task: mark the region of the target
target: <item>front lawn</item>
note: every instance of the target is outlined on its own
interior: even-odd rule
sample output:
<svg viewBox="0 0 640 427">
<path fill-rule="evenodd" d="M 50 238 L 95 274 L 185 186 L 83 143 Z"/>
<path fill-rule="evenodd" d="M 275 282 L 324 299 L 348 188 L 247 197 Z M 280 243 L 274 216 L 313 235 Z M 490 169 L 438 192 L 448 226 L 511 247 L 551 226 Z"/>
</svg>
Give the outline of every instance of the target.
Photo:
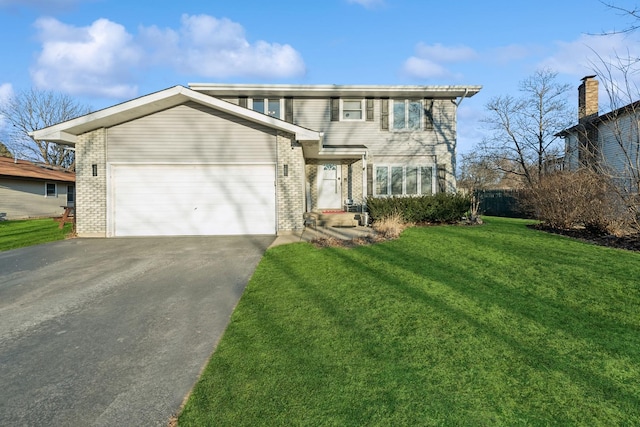
<svg viewBox="0 0 640 427">
<path fill-rule="evenodd" d="M 252 278 L 217 349 L 179 417 L 179 426 L 329 425 L 333 426 L 486 425 L 640 425 L 640 254 L 591 245 L 526 228 L 527 221 L 490 217 L 482 227 L 445 226 L 407 229 L 399 240 L 351 249 L 335 248 L 319 249 L 304 243 L 269 248 Z"/>
<path fill-rule="evenodd" d="M 0 221 L 0 251 L 4 251 L 12 249 L 64 239 L 72 230 L 72 223 L 65 224 L 63 229 L 58 229 L 59 223 L 50 218 L 43 219 L 24 220 L 4 221 Z"/>
</svg>

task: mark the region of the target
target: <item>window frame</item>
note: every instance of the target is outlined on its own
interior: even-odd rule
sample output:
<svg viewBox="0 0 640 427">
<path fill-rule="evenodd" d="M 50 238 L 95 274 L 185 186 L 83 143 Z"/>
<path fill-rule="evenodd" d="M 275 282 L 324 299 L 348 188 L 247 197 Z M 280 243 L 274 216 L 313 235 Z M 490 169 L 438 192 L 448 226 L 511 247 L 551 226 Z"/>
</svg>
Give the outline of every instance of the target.
<svg viewBox="0 0 640 427">
<path fill-rule="evenodd" d="M 421 132 L 425 130 L 425 106 L 424 99 L 412 98 L 393 98 L 389 100 L 390 102 L 389 111 L 388 113 L 389 117 L 388 121 L 389 130 L 393 132 Z M 420 104 L 418 122 L 418 128 L 409 128 L 408 126 L 410 114 L 410 104 L 415 102 Z M 404 102 L 404 128 L 396 128 L 395 123 L 395 108 L 396 102 Z"/>
<path fill-rule="evenodd" d="M 410 197 L 428 195 L 433 195 L 437 193 L 437 168 L 436 164 L 428 164 L 378 164 L 374 165 L 373 178 L 373 197 Z M 416 170 L 415 181 L 416 189 L 416 193 L 407 194 L 407 169 L 412 169 Z M 402 168 L 402 193 L 394 192 L 393 173 L 393 169 Z M 429 191 L 425 192 L 422 186 L 424 180 L 422 174 L 425 168 L 431 169 L 431 187 Z M 386 193 L 380 193 L 378 179 L 379 169 L 386 169 Z"/>
<path fill-rule="evenodd" d="M 346 122 L 362 122 L 366 121 L 366 102 L 365 98 L 340 98 L 339 120 Z M 345 110 L 344 105 L 345 101 L 348 102 L 354 102 L 356 101 L 360 103 L 360 109 L 358 110 L 360 113 L 360 118 L 355 119 L 345 118 L 345 111 L 357 111 L 352 109 L 350 110 Z"/>
<path fill-rule="evenodd" d="M 45 182 L 45 187 L 44 196 L 47 197 L 58 197 L 58 188 L 57 183 L 47 182 Z M 49 194 L 49 186 L 53 186 L 53 194 Z"/>
</svg>

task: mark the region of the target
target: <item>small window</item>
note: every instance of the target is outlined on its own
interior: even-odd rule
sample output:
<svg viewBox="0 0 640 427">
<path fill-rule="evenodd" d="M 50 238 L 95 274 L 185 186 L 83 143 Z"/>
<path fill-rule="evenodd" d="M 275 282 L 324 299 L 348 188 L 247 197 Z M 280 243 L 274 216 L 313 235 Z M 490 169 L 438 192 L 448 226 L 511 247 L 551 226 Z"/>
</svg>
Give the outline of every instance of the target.
<svg viewBox="0 0 640 427">
<path fill-rule="evenodd" d="M 281 99 L 275 99 L 257 98 L 252 100 L 252 109 L 257 112 L 278 118 L 281 118 Z"/>
<path fill-rule="evenodd" d="M 68 185 L 67 188 L 67 205 L 71 205 L 75 203 L 75 186 L 73 185 Z"/>
<path fill-rule="evenodd" d="M 54 183 L 46 183 L 46 197 L 56 197 L 57 195 L 57 185 Z"/>
<path fill-rule="evenodd" d="M 342 120 L 363 120 L 363 101 L 359 99 L 343 99 L 342 102 Z"/>
</svg>

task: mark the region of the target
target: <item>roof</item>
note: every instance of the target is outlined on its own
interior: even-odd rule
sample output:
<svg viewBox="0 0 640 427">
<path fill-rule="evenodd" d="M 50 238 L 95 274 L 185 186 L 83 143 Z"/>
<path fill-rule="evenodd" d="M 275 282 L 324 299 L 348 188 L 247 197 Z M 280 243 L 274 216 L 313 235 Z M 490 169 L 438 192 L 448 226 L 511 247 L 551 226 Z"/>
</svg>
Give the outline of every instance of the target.
<svg viewBox="0 0 640 427">
<path fill-rule="evenodd" d="M 190 89 L 183 86 L 176 86 L 144 96 L 61 123 L 31 132 L 30 135 L 35 139 L 71 145 L 76 144 L 77 136 L 97 129 L 110 127 L 164 110 L 180 105 L 188 101 L 192 101 L 211 108 L 275 129 L 294 134 L 297 140 L 320 141 L 320 133 L 284 121 Z"/>
<path fill-rule="evenodd" d="M 10 177 L 36 179 L 69 182 L 75 182 L 75 173 L 69 171 L 63 170 L 47 165 L 35 163 L 24 160 L 15 160 L 9 157 L 0 157 L 0 177 Z"/>
<path fill-rule="evenodd" d="M 555 136 L 562 137 L 566 137 L 577 132 L 584 132 L 586 126 L 597 126 L 601 124 L 619 119 L 622 116 L 629 113 L 638 114 L 640 113 L 640 100 L 626 105 L 611 111 L 605 114 L 602 114 L 587 121 L 579 123 L 571 127 L 558 132 Z"/>
<path fill-rule="evenodd" d="M 290 85 L 232 84 L 201 83 L 189 83 L 189 87 L 193 90 L 215 96 L 235 96 L 239 95 L 248 96 L 269 96 L 324 97 L 339 96 L 380 97 L 399 97 L 408 98 L 412 97 L 441 98 L 471 97 L 480 91 L 483 86 L 453 86 L 445 85 L 439 86 L 415 85 Z"/>
</svg>

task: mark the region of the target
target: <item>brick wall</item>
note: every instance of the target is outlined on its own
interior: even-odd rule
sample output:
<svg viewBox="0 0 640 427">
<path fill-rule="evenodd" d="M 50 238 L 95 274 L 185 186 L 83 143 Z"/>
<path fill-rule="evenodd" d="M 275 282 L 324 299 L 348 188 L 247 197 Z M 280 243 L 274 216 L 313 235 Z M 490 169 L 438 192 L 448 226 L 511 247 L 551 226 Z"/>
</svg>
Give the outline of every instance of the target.
<svg viewBox="0 0 640 427">
<path fill-rule="evenodd" d="M 106 129 L 100 129 L 79 136 L 76 146 L 76 227 L 77 234 L 82 237 L 106 237 Z M 97 176 L 93 176 L 93 165 L 96 165 Z"/>
<path fill-rule="evenodd" d="M 277 200 L 278 232 L 287 231 L 299 230 L 303 228 L 303 215 L 305 208 L 305 165 L 301 145 L 295 142 L 292 135 L 278 131 L 277 140 L 277 152 L 278 164 L 276 177 L 277 185 Z M 287 175 L 286 177 L 284 169 L 285 165 L 287 166 Z"/>
</svg>

